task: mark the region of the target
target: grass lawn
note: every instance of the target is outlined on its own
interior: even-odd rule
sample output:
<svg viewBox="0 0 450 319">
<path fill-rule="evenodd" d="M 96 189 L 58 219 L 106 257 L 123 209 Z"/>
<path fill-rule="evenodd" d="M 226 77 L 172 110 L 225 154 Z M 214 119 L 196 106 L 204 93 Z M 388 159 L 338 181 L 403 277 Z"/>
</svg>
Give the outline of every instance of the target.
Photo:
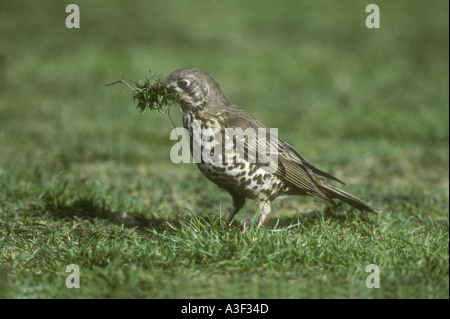
<svg viewBox="0 0 450 319">
<path fill-rule="evenodd" d="M 66 2 L 53 0 L 0 2 L 0 297 L 7 298 L 449 298 L 449 5 L 447 1 L 379 1 L 381 29 L 366 29 L 365 2 L 358 1 L 103 1 L 76 0 L 81 12 L 80 29 L 66 29 Z M 151 71 L 161 78 L 182 67 L 197 67 L 214 76 L 231 102 L 250 112 L 269 127 L 278 128 L 278 135 L 316 166 L 346 181 L 345 189 L 385 211 L 380 216 L 356 211 L 344 204 L 334 208 L 312 198 L 290 197 L 276 202 L 263 228 L 243 227 L 238 222 L 256 211 L 256 204 L 250 200 L 228 228 L 220 222 L 231 208 L 231 197 L 202 176 L 194 164 L 173 164 L 169 156 L 173 143 L 169 138 L 173 126 L 166 115 L 137 110 L 126 87 L 105 85 L 120 79 L 143 80 Z M 78 265 L 81 288 L 66 288 L 67 265 Z M 380 288 L 367 288 L 367 265 L 378 265 Z M 176 125 L 181 127 L 181 114 L 177 106 L 170 107 Z"/>
</svg>

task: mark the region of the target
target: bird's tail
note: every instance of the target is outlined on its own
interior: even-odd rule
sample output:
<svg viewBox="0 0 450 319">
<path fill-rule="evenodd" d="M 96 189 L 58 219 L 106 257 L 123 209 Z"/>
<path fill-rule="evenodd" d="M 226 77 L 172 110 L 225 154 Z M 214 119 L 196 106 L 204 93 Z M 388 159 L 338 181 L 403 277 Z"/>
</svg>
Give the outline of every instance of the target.
<svg viewBox="0 0 450 319">
<path fill-rule="evenodd" d="M 334 198 L 336 198 L 358 209 L 375 213 L 382 213 L 382 211 L 378 209 L 348 193 L 342 190 L 327 183 L 326 185 L 323 185 L 323 189 L 329 197 Z"/>
</svg>

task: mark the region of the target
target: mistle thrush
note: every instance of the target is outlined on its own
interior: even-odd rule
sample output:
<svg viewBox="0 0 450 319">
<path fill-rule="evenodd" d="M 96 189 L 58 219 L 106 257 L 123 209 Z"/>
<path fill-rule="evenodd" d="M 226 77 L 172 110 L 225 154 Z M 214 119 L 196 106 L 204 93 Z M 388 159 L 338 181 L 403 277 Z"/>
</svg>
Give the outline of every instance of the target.
<svg viewBox="0 0 450 319">
<path fill-rule="evenodd" d="M 291 146 L 272 134 L 266 126 L 245 111 L 229 102 L 214 79 L 201 70 L 193 68 L 188 68 L 174 71 L 161 84 L 169 90 L 176 93 L 184 115 L 183 120 L 184 127 L 190 134 L 191 154 L 196 148 L 200 151 L 207 147 L 217 153 L 207 159 L 201 158 L 197 162 L 199 169 L 207 178 L 226 191 L 232 196 L 234 208 L 226 222 L 231 223 L 232 219 L 244 205 L 247 198 L 255 200 L 258 204 L 259 215 L 256 221 L 258 227 L 262 225 L 265 219 L 271 210 L 271 204 L 275 199 L 288 195 L 309 195 L 323 200 L 331 204 L 336 205 L 334 199 L 338 199 L 358 209 L 377 213 L 381 211 L 348 193 L 341 190 L 326 181 L 325 178 L 342 183 L 339 179 L 318 169 L 303 157 Z M 235 131 L 239 129 L 248 134 L 237 138 L 230 135 L 230 129 Z M 197 129 L 202 132 L 213 129 L 206 140 L 194 131 Z M 274 156 L 275 160 L 263 162 L 259 155 Z M 264 149 L 263 154 L 258 153 L 259 149 Z M 264 134 L 258 134 L 262 128 Z"/>
</svg>

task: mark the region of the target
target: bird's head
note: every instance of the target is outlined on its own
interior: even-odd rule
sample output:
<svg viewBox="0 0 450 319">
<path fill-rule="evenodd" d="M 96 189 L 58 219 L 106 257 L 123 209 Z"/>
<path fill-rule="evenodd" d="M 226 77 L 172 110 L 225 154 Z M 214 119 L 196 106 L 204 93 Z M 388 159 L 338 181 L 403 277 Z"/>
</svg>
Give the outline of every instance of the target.
<svg viewBox="0 0 450 319">
<path fill-rule="evenodd" d="M 205 72 L 195 68 L 186 68 L 177 70 L 171 73 L 162 83 L 163 86 L 170 91 L 177 93 L 177 95 L 183 110 L 200 110 L 210 105 L 214 105 L 218 103 L 209 103 L 211 102 L 228 103 L 217 82 Z"/>
</svg>

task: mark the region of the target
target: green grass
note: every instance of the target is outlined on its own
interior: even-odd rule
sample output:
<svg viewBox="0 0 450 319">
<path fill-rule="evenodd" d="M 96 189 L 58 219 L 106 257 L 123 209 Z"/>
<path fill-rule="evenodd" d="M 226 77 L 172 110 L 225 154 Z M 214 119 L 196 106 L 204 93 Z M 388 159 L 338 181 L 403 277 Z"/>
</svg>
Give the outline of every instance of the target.
<svg viewBox="0 0 450 319">
<path fill-rule="evenodd" d="M 65 29 L 65 3 L 58 1 L 20 1 L 0 3 L 0 298 L 440 298 L 449 298 L 449 157 L 448 2 L 380 1 L 381 29 L 368 31 L 365 26 L 365 4 L 359 1 L 286 2 L 264 1 L 162 1 L 123 3 L 119 1 L 77 1 L 81 11 L 81 29 Z M 150 69 L 160 78 L 181 67 L 199 67 L 213 76 L 220 84 L 227 97 L 271 127 L 279 128 L 279 136 L 314 164 L 347 182 L 345 189 L 385 211 L 381 216 L 358 212 L 343 204 L 333 209 L 311 198 L 292 197 L 276 201 L 263 229 L 239 226 L 239 220 L 255 213 L 256 204 L 249 201 L 230 228 L 220 222 L 231 208 L 230 196 L 205 179 L 193 164 L 174 164 L 169 160 L 171 123 L 167 116 L 148 112 L 140 114 L 125 87 L 104 85 L 122 78 L 133 80 L 144 79 Z M 66 289 L 66 265 L 75 264 L 80 268 L 80 289 Z M 380 289 L 368 289 L 365 284 L 369 263 L 380 267 Z M 175 123 L 181 127 L 181 116 L 177 107 L 170 108 Z"/>
</svg>

